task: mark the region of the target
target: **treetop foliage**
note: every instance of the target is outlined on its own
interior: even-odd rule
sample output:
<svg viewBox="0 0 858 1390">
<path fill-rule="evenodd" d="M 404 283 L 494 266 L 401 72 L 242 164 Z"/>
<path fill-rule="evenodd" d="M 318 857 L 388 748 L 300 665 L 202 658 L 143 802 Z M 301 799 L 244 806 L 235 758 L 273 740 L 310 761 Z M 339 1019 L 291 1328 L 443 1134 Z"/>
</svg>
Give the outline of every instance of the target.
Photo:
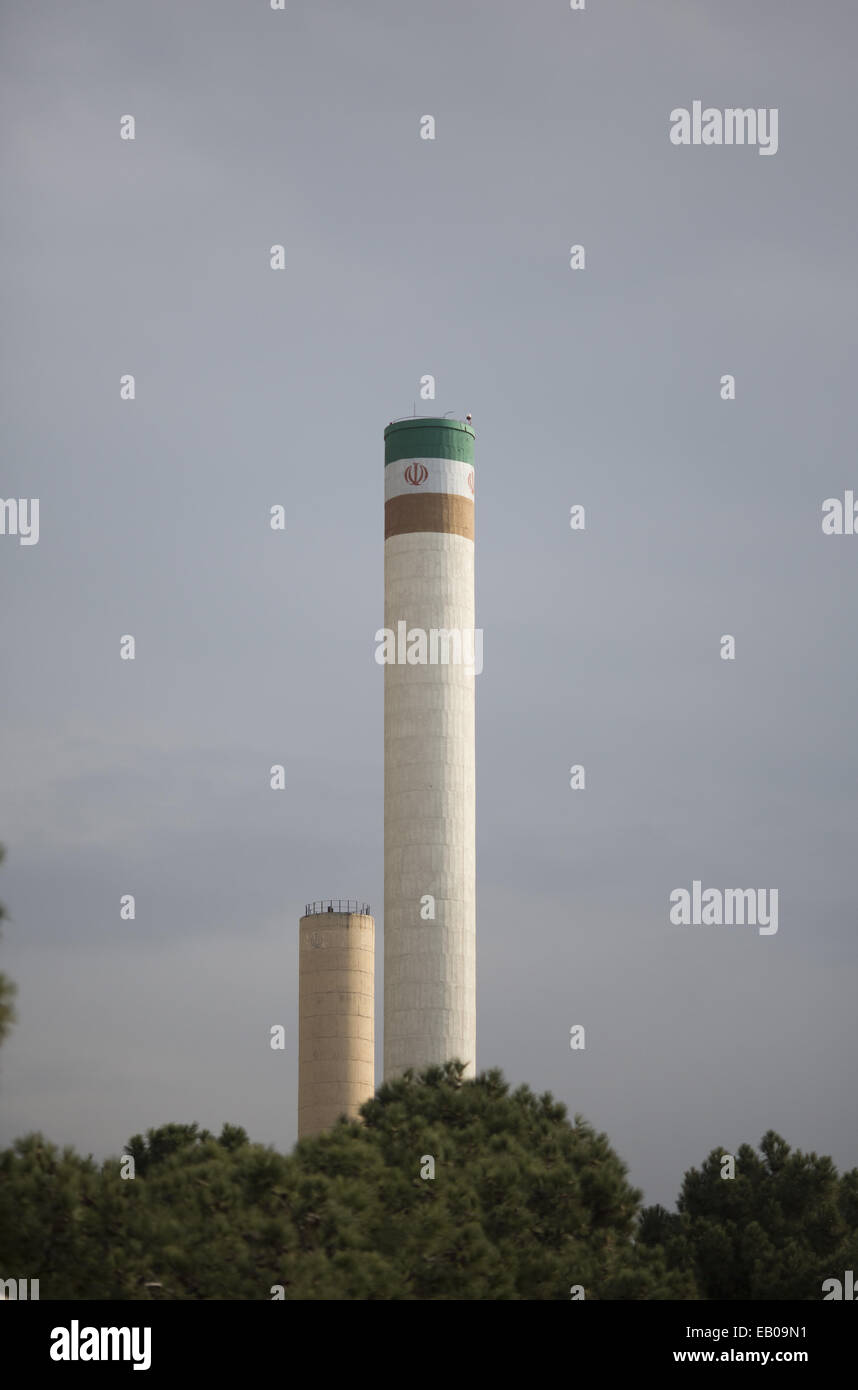
<svg viewBox="0 0 858 1390">
<path fill-rule="evenodd" d="M 823 1280 L 842 1277 L 846 1269 L 858 1269 L 858 1168 L 839 1176 L 831 1159 L 793 1149 L 771 1129 L 761 1138 L 759 1155 L 749 1144 L 735 1150 L 735 1178 L 721 1177 L 723 1149 L 713 1149 L 699 1170 L 692 1167 L 685 1176 L 675 1214 L 654 1206 L 642 1212 L 640 1232 L 641 1243 L 665 1250 L 670 1268 L 692 1273 L 702 1298 L 724 1300 L 819 1300 Z"/>
<path fill-rule="evenodd" d="M 640 1198 L 606 1139 L 578 1117 L 571 1125 L 561 1104 L 524 1086 L 512 1092 L 498 1070 L 467 1081 L 458 1062 L 386 1083 L 363 1108 L 361 1123 L 342 1120 L 327 1133 L 301 1141 L 289 1157 L 249 1141 L 243 1129 L 226 1125 L 218 1138 L 196 1125 L 170 1124 L 131 1139 L 125 1154 L 134 1161 L 135 1178 L 121 1179 L 122 1158 L 98 1164 L 31 1135 L 0 1155 L 0 1256 L 4 1267 L 29 1270 L 41 1280 L 41 1298 L 270 1299 L 279 1284 L 287 1300 L 569 1299 L 572 1285 L 580 1285 L 588 1299 L 693 1297 L 693 1284 L 683 1272 L 667 1272 L 661 1252 L 634 1242 Z M 420 1177 L 427 1157 L 434 1158 L 434 1177 Z"/>
</svg>

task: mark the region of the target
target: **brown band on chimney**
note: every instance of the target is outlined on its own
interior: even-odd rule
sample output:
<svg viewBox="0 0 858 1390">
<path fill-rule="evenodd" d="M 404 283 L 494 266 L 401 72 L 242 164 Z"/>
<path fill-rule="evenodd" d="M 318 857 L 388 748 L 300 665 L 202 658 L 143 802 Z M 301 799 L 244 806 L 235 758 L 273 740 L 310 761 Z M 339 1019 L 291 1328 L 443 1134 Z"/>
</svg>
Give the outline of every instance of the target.
<svg viewBox="0 0 858 1390">
<path fill-rule="evenodd" d="M 398 535 L 420 532 L 440 532 L 459 535 L 474 541 L 474 504 L 472 499 L 453 494 L 428 493 L 408 494 L 392 497 L 385 504 L 385 539 Z"/>
</svg>

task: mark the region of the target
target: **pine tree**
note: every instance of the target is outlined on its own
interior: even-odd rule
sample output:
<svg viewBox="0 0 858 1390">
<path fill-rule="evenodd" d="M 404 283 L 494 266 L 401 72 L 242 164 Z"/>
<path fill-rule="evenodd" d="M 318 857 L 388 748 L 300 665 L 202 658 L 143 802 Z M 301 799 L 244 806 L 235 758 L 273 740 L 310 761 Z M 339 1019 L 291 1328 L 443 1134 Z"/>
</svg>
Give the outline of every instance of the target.
<svg viewBox="0 0 858 1390">
<path fill-rule="evenodd" d="M 824 1280 L 858 1268 L 858 1169 L 839 1177 L 831 1158 L 793 1151 L 779 1135 L 769 1130 L 761 1140 L 759 1156 L 750 1145 L 742 1145 L 735 1153 L 735 1178 L 722 1178 L 722 1155 L 730 1150 L 714 1149 L 700 1168 L 687 1171 L 675 1214 L 658 1207 L 644 1210 L 638 1234 L 642 1243 L 663 1246 L 670 1268 L 693 1275 L 703 1298 L 726 1300 L 820 1300 Z"/>
<path fill-rule="evenodd" d="M 512 1093 L 497 1070 L 466 1081 L 462 1064 L 452 1063 L 385 1084 L 363 1108 L 361 1122 L 342 1121 L 320 1136 L 300 1141 L 290 1157 L 250 1142 L 242 1129 L 226 1125 L 217 1139 L 197 1126 L 173 1124 L 134 1137 L 126 1148 L 135 1165 L 135 1178 L 122 1180 L 120 1159 L 97 1165 L 32 1136 L 0 1156 L 0 1231 L 9 1231 L 12 1210 L 25 1206 L 27 1218 L 0 1251 L 1 1262 L 38 1273 L 42 1299 L 270 1299 L 280 1285 L 287 1300 L 568 1300 L 573 1286 L 581 1286 L 587 1299 L 694 1298 L 694 1283 L 685 1271 L 668 1272 L 661 1250 L 635 1241 L 641 1194 L 627 1184 L 625 1168 L 603 1136 L 579 1118 L 570 1125 L 563 1106 L 522 1086 Z"/>
</svg>

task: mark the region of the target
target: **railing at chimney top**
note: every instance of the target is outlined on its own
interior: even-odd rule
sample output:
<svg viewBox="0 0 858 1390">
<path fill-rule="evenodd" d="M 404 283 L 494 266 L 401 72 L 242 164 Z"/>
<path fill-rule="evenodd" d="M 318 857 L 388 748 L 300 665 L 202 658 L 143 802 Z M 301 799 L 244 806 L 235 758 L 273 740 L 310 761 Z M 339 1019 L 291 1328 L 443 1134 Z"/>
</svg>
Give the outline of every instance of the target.
<svg viewBox="0 0 858 1390">
<path fill-rule="evenodd" d="M 360 902 L 356 900 L 329 899 L 316 901 L 306 904 L 304 916 L 315 915 L 328 912 L 348 913 L 350 914 L 372 916 L 369 904 Z"/>
</svg>

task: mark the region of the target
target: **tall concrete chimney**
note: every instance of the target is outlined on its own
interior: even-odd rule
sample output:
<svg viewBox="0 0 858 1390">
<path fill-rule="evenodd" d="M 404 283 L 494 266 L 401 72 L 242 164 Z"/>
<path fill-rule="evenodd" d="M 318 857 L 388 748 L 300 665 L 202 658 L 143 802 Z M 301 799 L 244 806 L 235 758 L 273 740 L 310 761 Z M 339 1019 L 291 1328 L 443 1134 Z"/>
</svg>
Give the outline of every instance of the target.
<svg viewBox="0 0 858 1390">
<path fill-rule="evenodd" d="M 384 745 L 384 1077 L 390 1080 L 409 1067 L 418 1069 L 459 1057 L 473 1076 L 476 1062 L 475 904 L 474 432 L 468 422 L 417 416 L 392 422 L 385 431 L 385 630 L 395 636 L 395 658 L 385 660 Z"/>
<path fill-rule="evenodd" d="M 360 1106 L 374 1095 L 374 922 L 367 904 L 334 899 L 308 904 L 299 925 L 299 1050 L 298 1139 L 315 1134 L 332 1126 L 342 1113 L 356 1119 Z"/>
</svg>

